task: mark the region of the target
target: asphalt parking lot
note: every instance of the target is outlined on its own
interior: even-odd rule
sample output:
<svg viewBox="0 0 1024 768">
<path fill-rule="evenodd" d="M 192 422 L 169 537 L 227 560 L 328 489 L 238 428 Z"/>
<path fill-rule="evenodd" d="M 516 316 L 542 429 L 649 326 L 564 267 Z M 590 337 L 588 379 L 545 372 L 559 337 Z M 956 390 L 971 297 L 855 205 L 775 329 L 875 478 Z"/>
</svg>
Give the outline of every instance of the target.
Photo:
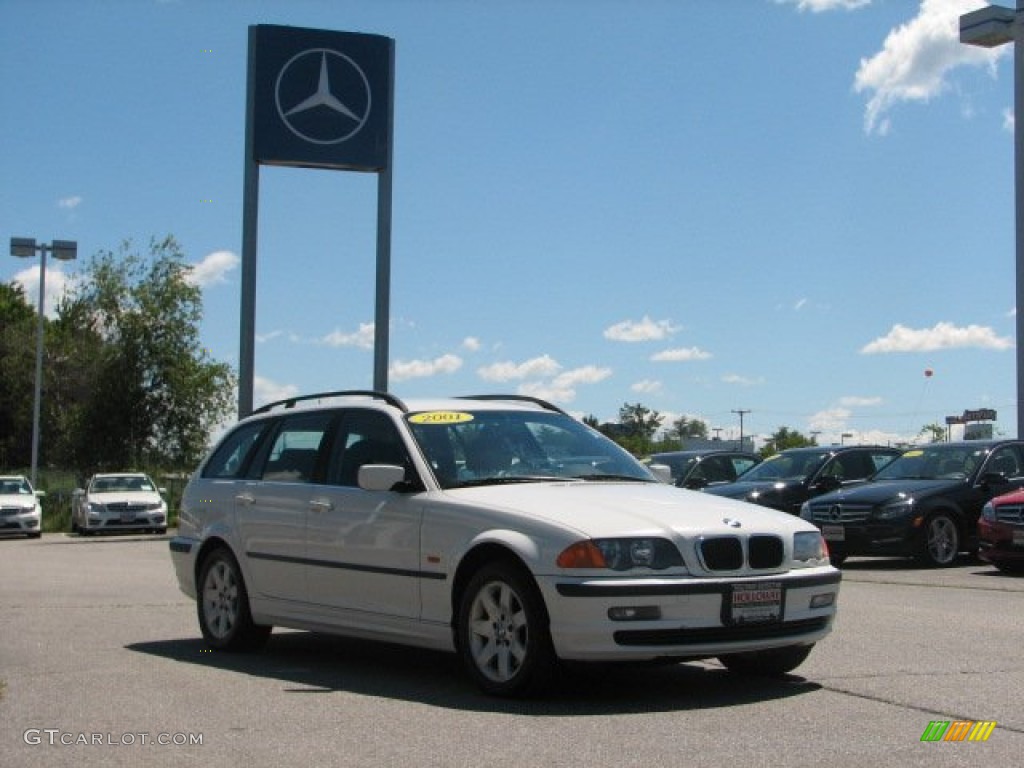
<svg viewBox="0 0 1024 768">
<path fill-rule="evenodd" d="M 4 766 L 175 765 L 201 763 L 207 766 L 477 766 L 493 763 L 515 766 L 866 766 L 1018 765 L 1024 744 L 1024 654 L 1024 578 L 1007 577 L 976 561 L 938 572 L 895 560 L 851 559 L 845 568 L 838 627 L 786 681 L 753 681 L 735 677 L 713 662 L 657 667 L 603 667 L 574 672 L 544 700 L 509 702 L 482 697 L 463 675 L 453 656 L 277 629 L 264 652 L 249 657 L 209 653 L 200 638 L 193 606 L 176 588 L 164 536 L 75 537 L 49 533 L 37 541 L 0 539 L 0 759 Z M 956 720 L 997 723 L 986 742 L 921 742 L 930 722 Z"/>
</svg>

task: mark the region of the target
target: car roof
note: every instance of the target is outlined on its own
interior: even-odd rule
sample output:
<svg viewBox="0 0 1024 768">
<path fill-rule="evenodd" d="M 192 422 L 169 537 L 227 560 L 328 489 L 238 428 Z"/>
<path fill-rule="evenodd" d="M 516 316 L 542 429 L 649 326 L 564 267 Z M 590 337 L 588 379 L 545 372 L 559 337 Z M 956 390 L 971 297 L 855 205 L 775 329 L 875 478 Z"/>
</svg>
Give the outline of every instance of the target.
<svg viewBox="0 0 1024 768">
<path fill-rule="evenodd" d="M 396 409 L 403 413 L 431 411 L 548 411 L 566 415 L 562 409 L 541 399 L 522 395 L 491 394 L 441 398 L 429 398 L 402 400 L 393 394 L 366 390 L 344 390 L 298 396 L 266 404 L 255 410 L 248 418 L 298 411 L 315 410 L 330 408 L 355 407 L 392 412 Z"/>
<path fill-rule="evenodd" d="M 700 449 L 677 451 L 660 452 L 651 454 L 651 458 L 683 458 L 700 457 L 721 454 L 738 454 L 746 456 L 758 456 L 755 453 L 738 449 L 728 449 L 714 448 L 712 449 Z"/>
</svg>

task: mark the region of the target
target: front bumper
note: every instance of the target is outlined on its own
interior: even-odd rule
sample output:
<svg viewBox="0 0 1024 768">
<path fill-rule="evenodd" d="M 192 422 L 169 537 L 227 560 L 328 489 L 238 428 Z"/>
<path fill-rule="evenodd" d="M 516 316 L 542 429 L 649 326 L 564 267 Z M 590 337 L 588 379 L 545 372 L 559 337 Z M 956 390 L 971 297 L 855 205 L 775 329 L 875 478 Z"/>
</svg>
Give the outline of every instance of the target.
<svg viewBox="0 0 1024 768">
<path fill-rule="evenodd" d="M 978 525 L 979 541 L 979 549 L 978 554 L 980 559 L 995 565 L 1009 565 L 1024 566 L 1024 527 L 980 520 Z"/>
<path fill-rule="evenodd" d="M 169 540 L 169 547 L 172 563 L 174 567 L 179 589 L 190 598 L 196 599 L 197 595 L 195 581 L 196 558 L 200 548 L 200 541 L 191 537 L 175 536 Z"/>
<path fill-rule="evenodd" d="M 641 661 L 667 657 L 693 659 L 817 642 L 831 632 L 842 574 L 830 565 L 815 568 L 769 576 L 724 578 L 608 579 L 549 577 L 538 580 L 549 612 L 552 641 L 560 658 L 571 660 L 604 661 Z M 769 608 L 760 615 L 740 614 L 735 594 L 775 594 L 767 604 Z"/>
<path fill-rule="evenodd" d="M 90 510 L 85 516 L 84 523 L 82 530 L 86 532 L 92 532 L 146 530 L 165 530 L 167 526 L 167 515 L 164 509 L 139 511 L 125 513 L 104 511 L 100 512 Z"/>
<path fill-rule="evenodd" d="M 22 508 L 12 507 L 5 507 L 0 510 L 0 534 L 22 534 L 32 536 L 39 536 L 41 532 L 41 512 L 38 508 L 26 510 Z"/>
</svg>

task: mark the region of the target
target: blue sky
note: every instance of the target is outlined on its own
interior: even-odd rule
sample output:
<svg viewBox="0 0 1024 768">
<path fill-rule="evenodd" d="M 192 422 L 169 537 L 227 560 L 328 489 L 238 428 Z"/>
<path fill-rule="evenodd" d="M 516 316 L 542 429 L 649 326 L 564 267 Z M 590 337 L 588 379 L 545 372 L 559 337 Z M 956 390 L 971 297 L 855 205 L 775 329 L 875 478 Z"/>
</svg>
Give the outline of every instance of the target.
<svg viewBox="0 0 1024 768">
<path fill-rule="evenodd" d="M 396 43 L 390 388 L 401 397 L 514 391 L 549 398 L 575 414 L 614 420 L 622 404 L 639 402 L 667 416 L 699 417 L 735 438 L 743 409 L 745 434 L 768 435 L 783 424 L 831 442 L 897 441 L 965 409 L 994 408 L 1002 434 L 1015 431 L 1012 45 L 986 51 L 957 42 L 958 16 L 983 4 L 975 0 L 251 0 L 0 0 L 0 238 L 77 239 L 80 258 L 173 233 L 187 253 L 204 296 L 203 342 L 215 358 L 237 365 L 247 27 L 256 23 L 385 34 Z M 261 173 L 255 393 L 257 404 L 289 394 L 372 386 L 376 175 L 263 166 Z M 38 262 L 3 257 L 0 276 L 38 294 Z M 48 262 L 48 304 L 82 266 Z"/>
</svg>

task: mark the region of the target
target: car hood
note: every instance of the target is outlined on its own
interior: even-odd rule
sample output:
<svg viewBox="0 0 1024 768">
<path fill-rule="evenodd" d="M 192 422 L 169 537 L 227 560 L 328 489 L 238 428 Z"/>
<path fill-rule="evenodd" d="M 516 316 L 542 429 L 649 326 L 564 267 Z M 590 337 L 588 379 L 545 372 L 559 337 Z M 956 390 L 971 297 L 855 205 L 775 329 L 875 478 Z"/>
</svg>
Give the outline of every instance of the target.
<svg viewBox="0 0 1024 768">
<path fill-rule="evenodd" d="M 878 504 L 885 502 L 902 494 L 909 497 L 920 498 L 945 493 L 963 486 L 965 480 L 935 479 L 903 479 L 899 480 L 889 480 L 869 481 L 851 488 L 840 490 L 823 495 L 813 501 L 815 506 L 831 502 Z"/>
<path fill-rule="evenodd" d="M 734 499 L 743 499 L 756 492 L 760 495 L 769 492 L 776 492 L 799 486 L 802 481 L 798 479 L 791 479 L 787 480 L 773 480 L 738 482 L 729 483 L 721 486 L 708 488 L 707 493 Z"/>
<path fill-rule="evenodd" d="M 765 507 L 655 483 L 588 482 L 550 482 L 479 487 L 451 490 L 446 493 L 461 502 L 546 520 L 593 538 L 628 534 L 649 535 L 674 533 L 683 536 L 764 532 L 782 534 L 815 528 L 799 518 Z"/>
<path fill-rule="evenodd" d="M 139 504 L 148 504 L 159 503 L 162 499 L 158 493 L 150 491 L 124 491 L 122 492 L 115 492 L 93 493 L 88 495 L 89 502 L 107 505 L 120 503 Z"/>
<path fill-rule="evenodd" d="M 25 494 L 0 494 L 0 506 L 7 507 L 30 507 L 35 506 L 37 499 L 33 495 Z"/>
</svg>

